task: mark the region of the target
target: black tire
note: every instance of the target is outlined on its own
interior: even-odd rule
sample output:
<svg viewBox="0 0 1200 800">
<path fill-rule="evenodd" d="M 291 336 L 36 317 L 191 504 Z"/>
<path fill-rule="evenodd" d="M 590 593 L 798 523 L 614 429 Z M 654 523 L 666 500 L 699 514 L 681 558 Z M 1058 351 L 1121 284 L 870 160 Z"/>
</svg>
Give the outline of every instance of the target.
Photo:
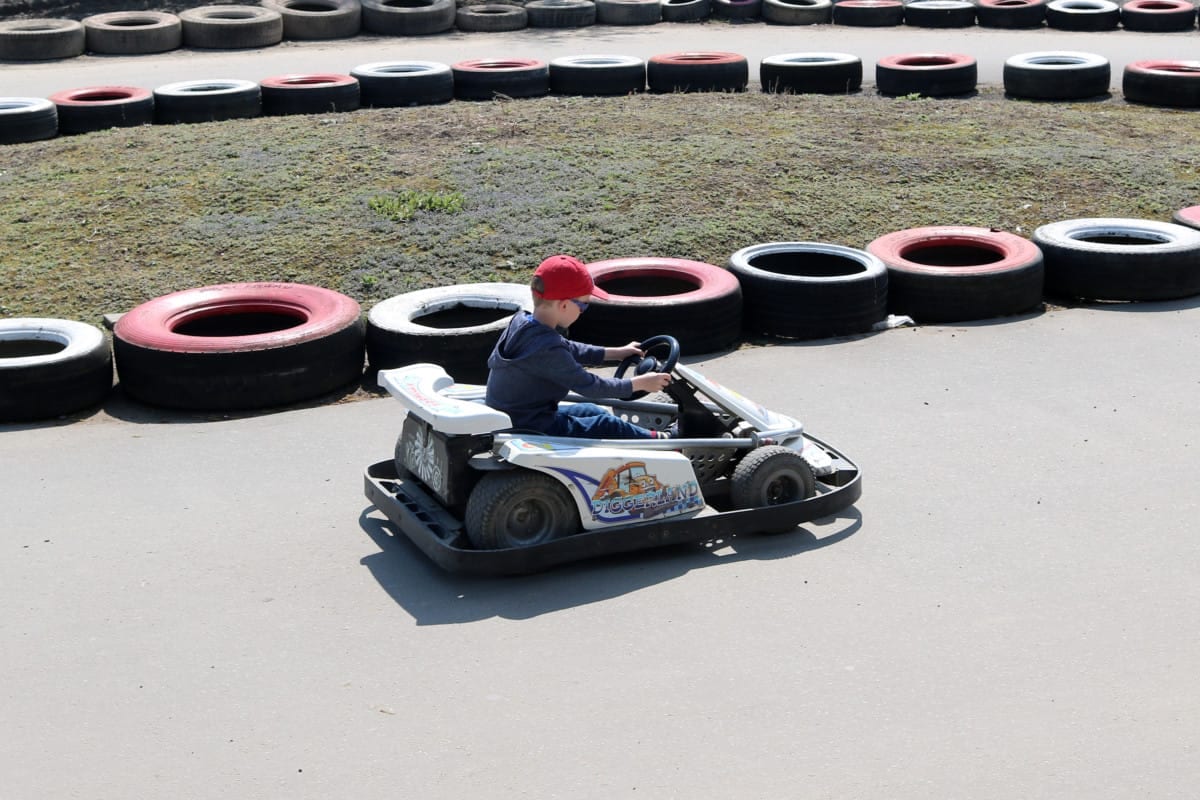
<svg viewBox="0 0 1200 800">
<path fill-rule="evenodd" d="M 1124 99 L 1131 102 L 1160 106 L 1194 108 L 1200 107 L 1200 61 L 1153 61 L 1136 61 L 1126 65 L 1123 73 L 1122 88 Z"/>
<path fill-rule="evenodd" d="M 870 253 L 838 245 L 812 242 L 773 242 L 749 246 L 734 253 L 729 259 L 729 270 L 738 278 L 743 294 L 743 327 L 753 333 L 803 340 L 825 338 L 867 332 L 887 316 L 888 296 L 888 272 L 882 261 Z"/>
<path fill-rule="evenodd" d="M 761 16 L 764 21 L 780 25 L 809 25 L 830 23 L 832 14 L 832 0 L 763 0 Z"/>
<path fill-rule="evenodd" d="M 262 101 L 262 113 L 270 116 L 354 111 L 360 107 L 360 91 L 358 81 L 353 76 L 332 74 L 300 74 L 271 77 L 260 82 Z"/>
<path fill-rule="evenodd" d="M 393 107 L 438 104 L 448 102 L 454 98 L 453 76 L 449 65 L 436 62 L 420 61 L 404 61 L 400 62 L 377 62 L 360 65 L 352 69 L 350 74 L 358 80 L 360 89 L 360 102 L 362 107 Z"/>
<path fill-rule="evenodd" d="M 876 64 L 876 85 L 880 94 L 891 96 L 904 96 L 915 94 L 927 97 L 959 96 L 974 92 L 977 85 L 977 63 L 974 58 L 965 55 L 944 53 L 923 53 L 884 57 Z"/>
<path fill-rule="evenodd" d="M 301 284 L 225 284 L 185 290 L 151 300 L 122 315 L 114 327 L 113 348 L 121 389 L 132 398 L 155 406 L 202 411 L 242 410 L 287 405 L 321 396 L 362 380 L 365 331 L 358 304 L 347 296 L 325 289 Z"/>
<path fill-rule="evenodd" d="M 414 363 L 435 363 L 440 365 L 459 383 L 486 383 L 488 373 L 487 360 L 493 347 L 514 313 L 533 310 L 529 285 L 498 283 L 483 283 L 431 288 L 394 296 L 373 306 L 367 317 L 366 349 L 369 366 L 373 369 L 389 369 Z"/>
<path fill-rule="evenodd" d="M 549 69 L 546 63 L 533 59 L 473 59 L 451 65 L 454 83 L 454 97 L 461 100 L 492 100 L 498 97 L 519 98 L 542 97 L 550 92 Z"/>
<path fill-rule="evenodd" d="M 711 14 L 712 0 L 664 0 L 662 4 L 661 13 L 663 22 L 692 22 L 706 20 Z"/>
<path fill-rule="evenodd" d="M 688 92 L 743 92 L 748 84 L 748 62 L 744 56 L 734 53 L 709 51 L 660 54 L 652 57 L 647 61 L 647 83 L 650 91 L 657 93 Z"/>
<path fill-rule="evenodd" d="M 1127 30 L 1141 32 L 1171 32 L 1188 31 L 1196 28 L 1197 8 L 1188 0 L 1130 0 L 1120 8 L 1120 16 L 1122 27 Z"/>
<path fill-rule="evenodd" d="M 858 56 L 844 53 L 793 53 L 771 56 L 763 59 L 760 65 L 760 84 L 764 92 L 801 94 L 806 93 L 847 94 L 860 91 L 862 83 L 862 62 Z"/>
<path fill-rule="evenodd" d="M 177 15 L 163 12 L 146 11 L 142 12 L 116 12 L 99 14 L 87 17 L 82 20 L 86 36 L 86 47 L 91 52 L 105 54 L 147 54 L 167 52 L 180 48 L 182 41 L 182 23 Z"/>
<path fill-rule="evenodd" d="M 632 26 L 657 24 L 661 19 L 661 7 L 660 0 L 594 0 L 596 7 L 596 24 L 624 26 Z"/>
<path fill-rule="evenodd" d="M 1047 5 L 1046 14 L 1046 24 L 1053 29 L 1072 31 L 1099 31 L 1116 30 L 1120 21 L 1120 7 L 1110 0 L 1054 0 Z"/>
<path fill-rule="evenodd" d="M 217 80 L 185 81 L 162 86 L 154 89 L 155 121 L 160 124 L 195 123 L 257 117 L 261 115 L 261 91 L 257 83 L 244 80 Z"/>
<path fill-rule="evenodd" d="M 712 15 L 716 18 L 735 21 L 741 21 L 758 19 L 761 13 L 763 0 L 712 0 Z"/>
<path fill-rule="evenodd" d="M 1048 51 L 1019 54 L 1006 59 L 1003 71 L 1003 81 L 1006 94 L 1016 98 L 1046 100 L 1078 100 L 1109 94 L 1111 79 L 1111 68 L 1108 60 L 1102 56 L 1090 53 L 1067 51 Z"/>
<path fill-rule="evenodd" d="M 24 19 L 0 21 L 0 60 L 27 61 L 55 60 L 76 57 L 83 54 L 86 44 L 86 34 L 83 26 L 79 21 L 71 19 Z"/>
<path fill-rule="evenodd" d="M 281 15 L 283 23 L 283 39 L 290 40 L 314 41 L 349 38 L 357 35 L 361 29 L 361 3 L 357 0 L 262 0 L 263 7 L 276 11 Z"/>
<path fill-rule="evenodd" d="M 526 469 L 514 469 L 487 473 L 479 481 L 469 496 L 464 521 L 467 536 L 474 547 L 481 550 L 498 550 L 537 545 L 579 532 L 580 524 L 578 510 L 567 489 L 550 476 Z"/>
<path fill-rule="evenodd" d="M 882 236 L 869 243 L 866 249 L 880 259 L 888 268 L 888 306 L 890 311 L 911 317 L 918 322 L 941 323 L 989 319 L 1027 312 L 1040 307 L 1045 273 L 1043 256 L 1035 244 L 1014 234 L 983 228 L 959 226 L 930 226 L 899 231 Z"/>
<path fill-rule="evenodd" d="M 978 0 L 976 11 L 977 22 L 982 27 L 1009 29 L 1024 29 L 1039 28 L 1044 24 L 1046 11 L 1046 0 Z"/>
<path fill-rule="evenodd" d="M 961 28 L 974 26 L 976 14 L 975 5 L 967 0 L 914 0 L 904 6 L 904 24 L 916 27 L 941 28 Z"/>
<path fill-rule="evenodd" d="M 887 27 L 900 25 L 903 21 L 903 4 L 898 0 L 842 0 L 834 5 L 832 14 L 833 24 L 860 27 Z"/>
<path fill-rule="evenodd" d="M 450 30 L 454 27 L 457 11 L 455 0 L 362 0 L 362 28 L 367 31 L 385 35 L 399 36 L 428 35 Z"/>
<path fill-rule="evenodd" d="M 44 98 L 0 97 L 0 144 L 8 144 L 30 142 L 54 138 L 58 132 L 57 110 L 55 104 Z"/>
<path fill-rule="evenodd" d="M 524 7 L 518 5 L 498 4 L 486 4 L 473 6 L 464 6 L 457 9 L 456 26 L 459 30 L 467 32 L 504 32 L 525 29 L 528 24 L 528 16 Z"/>
<path fill-rule="evenodd" d="M 739 461 L 731 476 L 731 502 L 736 509 L 760 508 L 801 501 L 813 497 L 816 491 L 816 482 L 812 469 L 799 453 L 783 446 L 769 445 L 751 451 Z M 785 527 L 761 531 L 768 533 L 783 533 L 796 528 L 793 524 Z"/>
<path fill-rule="evenodd" d="M 556 29 L 586 27 L 594 24 L 596 20 L 596 6 L 591 0 L 531 0 L 525 5 L 529 28 L 547 28 Z"/>
<path fill-rule="evenodd" d="M 1118 218 L 1084 218 L 1047 224 L 1036 229 L 1032 238 L 1045 255 L 1047 295 L 1065 298 L 1108 301 L 1150 301 L 1176 299 L 1200 294 L 1200 230 L 1165 222 Z"/>
<path fill-rule="evenodd" d="M 557 58 L 549 62 L 550 89 L 553 94 L 583 96 L 615 96 L 639 93 L 646 89 L 646 64 L 642 59 L 628 56 L 586 55 Z"/>
<path fill-rule="evenodd" d="M 1180 209 L 1175 212 L 1172 217 L 1173 221 L 1177 224 L 1200 230 L 1200 205 L 1196 205 Z"/>
<path fill-rule="evenodd" d="M 182 24 L 183 44 L 187 47 L 197 49 L 246 49 L 267 47 L 279 44 L 283 36 L 283 22 L 281 13 L 268 8 L 242 5 L 215 5 L 183 10 L 178 14 Z"/>
<path fill-rule="evenodd" d="M 150 91 L 136 87 L 110 87 L 106 86 L 67 90 L 53 94 L 49 99 L 56 106 L 58 118 L 58 129 L 60 134 L 79 134 L 119 127 L 133 127 L 154 122 L 154 98 Z"/>
<path fill-rule="evenodd" d="M 112 351 L 101 329 L 81 322 L 47 318 L 0 318 L 0 423 L 35 421 L 60 416 L 98 405 L 108 396 L 113 384 Z"/>
</svg>

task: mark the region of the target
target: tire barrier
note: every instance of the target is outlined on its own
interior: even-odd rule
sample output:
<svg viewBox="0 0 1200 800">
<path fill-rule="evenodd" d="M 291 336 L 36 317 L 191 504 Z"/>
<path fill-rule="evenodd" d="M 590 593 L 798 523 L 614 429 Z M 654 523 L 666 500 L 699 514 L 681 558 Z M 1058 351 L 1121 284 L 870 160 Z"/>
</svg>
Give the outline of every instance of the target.
<svg viewBox="0 0 1200 800">
<path fill-rule="evenodd" d="M 966 0 L 913 0 L 904 6 L 904 24 L 918 27 L 939 28 L 958 28 L 975 26 L 976 17 L 975 4 Z"/>
<path fill-rule="evenodd" d="M 876 85 L 880 94 L 891 96 L 902 96 L 917 94 L 927 97 L 937 97 L 965 95 L 975 91 L 977 83 L 977 64 L 974 58 L 966 55 L 945 53 L 921 53 L 889 56 L 879 60 L 876 66 Z"/>
<path fill-rule="evenodd" d="M 600 24 L 626 26 L 652 25 L 661 21 L 661 7 L 660 0 L 594 0 L 596 11 L 596 22 Z"/>
<path fill-rule="evenodd" d="M 113 362 L 111 349 L 101 329 L 81 322 L 50 318 L 0 318 L 0 423 L 35 421 L 61 416 L 99 405 L 108 396 L 113 384 Z"/>
<path fill-rule="evenodd" d="M 780 25 L 802 25 L 827 24 L 831 22 L 833 0 L 763 0 L 761 12 L 762 19 L 767 22 Z"/>
<path fill-rule="evenodd" d="M 1191 30 L 1196 26 L 1197 14 L 1197 7 L 1187 0 L 1129 0 L 1120 7 L 1120 19 L 1122 27 L 1129 31 L 1150 32 L 1174 32 Z"/>
<path fill-rule="evenodd" d="M 76 57 L 84 53 L 86 44 L 86 34 L 81 22 L 69 19 L 28 19 L 0 21 L 0 60 L 31 61 L 54 60 Z"/>
<path fill-rule="evenodd" d="M 334 391 L 361 379 L 364 354 L 364 328 L 359 304 L 350 297 L 321 287 L 283 283 L 236 283 L 189 289 L 152 299 L 121 316 L 114 327 L 113 348 L 120 386 L 130 397 L 155 406 L 200 411 L 242 410 L 287 405 Z"/>
<path fill-rule="evenodd" d="M 1122 89 L 1125 100 L 1149 105 L 1194 108 L 1200 107 L 1200 61 L 1148 60 L 1127 64 L 1123 72 Z"/>
<path fill-rule="evenodd" d="M 374 33 L 396 36 L 429 35 L 449 30 L 454 27 L 457 14 L 456 0 L 362 0 L 361 23 L 363 29 Z"/>
<path fill-rule="evenodd" d="M 611 55 L 588 55 L 556 58 L 549 62 L 550 92 L 559 95 L 590 96 L 604 96 L 623 95 L 644 92 L 646 84 L 646 63 L 641 59 L 629 56 Z"/>
<path fill-rule="evenodd" d="M 691 22 L 702 21 L 710 17 L 712 6 L 712 0 L 663 0 L 661 9 L 662 21 L 667 22 Z"/>
<path fill-rule="evenodd" d="M 1173 219 L 1175 223 L 1200 230 L 1200 205 L 1195 205 L 1178 210 L 1173 215 Z"/>
<path fill-rule="evenodd" d="M 40 98 L 12 97 L 0 97 L 0 144 L 11 144 L 38 141 L 55 137 L 58 132 L 57 106 L 49 100 Z"/>
<path fill-rule="evenodd" d="M 572 339 L 611 347 L 658 334 L 668 334 L 677 338 L 684 353 L 703 354 L 727 349 L 737 344 L 742 324 L 742 292 L 737 278 L 728 270 L 706 263 L 678 258 L 634 257 L 593 262 L 586 265 L 595 283 L 590 307 L 571 328 Z"/>
<path fill-rule="evenodd" d="M 342 39 L 355 36 L 361 31 L 361 3 L 357 0 L 262 0 L 262 7 L 278 12 L 282 18 L 284 39 L 305 41 Z"/>
<path fill-rule="evenodd" d="M 903 4 L 898 0 L 841 0 L 833 6 L 832 18 L 835 25 L 863 27 L 890 27 L 902 24 L 904 12 Z"/>
<path fill-rule="evenodd" d="M 1080 100 L 1109 94 L 1111 79 L 1111 68 L 1108 60 L 1100 55 L 1070 51 L 1047 51 L 1015 55 L 1006 60 L 1003 73 L 1004 88 L 1008 95 L 1018 98 L 1044 100 Z"/>
<path fill-rule="evenodd" d="M 499 336 L 515 312 L 533 310 L 532 299 L 528 284 L 476 283 L 424 289 L 392 297 L 374 305 L 368 313 L 366 335 L 367 364 L 373 369 L 386 369 L 421 362 L 439 363 L 458 382 L 485 383 L 487 378 L 487 359 Z"/>
<path fill-rule="evenodd" d="M 99 14 L 87 17 L 82 20 L 86 38 L 86 49 L 94 53 L 119 55 L 160 53 L 178 49 L 182 44 L 182 22 L 178 16 L 169 13 L 146 11 L 142 12 L 116 12 Z"/>
<path fill-rule="evenodd" d="M 534 59 L 473 59 L 452 64 L 454 98 L 465 100 L 491 100 L 498 96 L 513 98 L 541 97 L 549 93 L 549 69 L 547 63 Z"/>
<path fill-rule="evenodd" d="M 58 132 L 62 134 L 80 134 L 117 127 L 130 127 L 154 123 L 154 98 L 153 93 L 143 88 L 116 86 L 101 86 L 67 90 L 53 94 L 48 99 L 57 106 Z"/>
<path fill-rule="evenodd" d="M 1045 271 L 1042 253 L 1035 244 L 1017 235 L 984 228 L 955 226 L 930 226 L 910 229 L 887 234 L 872 241 L 866 248 L 886 265 L 888 272 L 888 307 L 893 313 L 907 315 L 920 322 L 954 322 L 995 318 L 1029 311 L 1041 305 Z"/>
<path fill-rule="evenodd" d="M 1147 220 L 1116 218 L 1083 218 L 1052 223 L 1036 228 L 1032 238 L 1045 255 L 1046 295 L 1065 298 L 1107 301 L 1147 301 L 1175 299 L 1200 294 L 1200 230 L 1172 223 Z"/>
<path fill-rule="evenodd" d="M 746 330 L 771 336 L 801 339 L 814 339 L 865 332 L 887 316 L 889 274 L 883 262 L 870 253 L 838 245 L 812 242 L 772 242 L 749 246 L 734 253 L 729 260 L 729 269 L 737 278 L 743 293 L 743 324 Z"/>
<path fill-rule="evenodd" d="M 437 104 L 448 102 L 454 98 L 454 81 L 450 66 L 439 62 L 417 61 L 402 61 L 398 62 L 377 62 L 361 65 L 352 69 L 350 74 L 359 82 L 361 107 L 392 107 Z"/>
<path fill-rule="evenodd" d="M 180 11 L 179 15 L 182 25 L 182 39 L 185 46 L 196 49 L 247 49 L 267 47 L 281 43 L 283 35 L 283 22 L 281 13 L 271 9 L 255 6 L 231 5 L 214 5 Z"/>
<path fill-rule="evenodd" d="M 647 63 L 647 83 L 650 91 L 657 93 L 686 92 L 743 92 L 748 84 L 748 62 L 744 56 L 734 53 L 714 51 L 698 51 L 661 54 L 651 57 Z"/>
<path fill-rule="evenodd" d="M 155 122 L 161 124 L 195 123 L 260 117 L 262 108 L 260 87 L 256 82 L 244 80 L 198 80 L 167 84 L 154 90 Z"/>
<path fill-rule="evenodd" d="M 504 32 L 524 29 L 528 24 L 528 15 L 524 7 L 516 5 L 497 4 L 464 6 L 457 9 L 455 25 L 460 31 L 471 32 Z"/>
<path fill-rule="evenodd" d="M 978 0 L 976 8 L 976 20 L 981 27 L 1008 29 L 1022 29 L 1039 28 L 1045 23 L 1046 9 L 1046 0 Z"/>
<path fill-rule="evenodd" d="M 596 20 L 596 6 L 591 0 L 530 0 L 525 6 L 529 27 L 559 29 L 575 28 L 593 25 Z"/>
<path fill-rule="evenodd" d="M 743 21 L 756 19 L 760 16 L 763 3 L 763 0 L 712 0 L 712 15 L 721 19 L 736 21 Z"/>
<path fill-rule="evenodd" d="M 763 59 L 760 65 L 759 77 L 762 91 L 797 94 L 811 93 L 834 94 L 847 94 L 860 91 L 862 82 L 862 63 L 860 57 L 844 53 L 794 53 L 771 56 Z"/>
<path fill-rule="evenodd" d="M 1049 27 L 1069 31 L 1086 31 L 1090 32 L 1116 30 L 1120 21 L 1120 7 L 1110 0 L 1054 0 L 1047 5 L 1046 14 L 1046 22 Z"/>
<path fill-rule="evenodd" d="M 360 107 L 360 92 L 358 80 L 349 75 L 331 74 L 295 74 L 267 78 L 260 82 L 262 113 L 268 115 L 312 114 L 330 112 L 346 112 L 356 110 Z"/>
</svg>

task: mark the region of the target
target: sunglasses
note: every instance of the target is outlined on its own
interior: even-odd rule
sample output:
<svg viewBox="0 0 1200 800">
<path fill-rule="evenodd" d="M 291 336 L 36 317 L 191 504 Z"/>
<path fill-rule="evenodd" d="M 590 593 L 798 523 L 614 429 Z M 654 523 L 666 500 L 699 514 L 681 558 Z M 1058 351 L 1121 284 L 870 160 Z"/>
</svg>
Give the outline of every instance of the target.
<svg viewBox="0 0 1200 800">
<path fill-rule="evenodd" d="M 587 310 L 589 306 L 589 302 L 579 301 L 572 298 L 570 300 L 578 309 L 581 313 Z"/>
</svg>

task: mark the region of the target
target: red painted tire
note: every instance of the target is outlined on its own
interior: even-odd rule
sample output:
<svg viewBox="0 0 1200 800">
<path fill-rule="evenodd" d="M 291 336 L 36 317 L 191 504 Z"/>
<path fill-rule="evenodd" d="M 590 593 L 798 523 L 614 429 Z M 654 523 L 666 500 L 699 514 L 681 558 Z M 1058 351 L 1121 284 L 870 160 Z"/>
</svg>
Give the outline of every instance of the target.
<svg viewBox="0 0 1200 800">
<path fill-rule="evenodd" d="M 709 353 L 729 348 L 737 343 L 741 331 L 742 293 L 737 278 L 726 269 L 707 263 L 677 258 L 635 257 L 592 262 L 586 265 L 595 283 L 591 305 L 570 330 L 573 339 L 612 347 L 658 334 L 668 334 L 678 339 L 684 352 L 690 354 Z"/>
<path fill-rule="evenodd" d="M 1129 0 L 1121 6 L 1120 13 L 1121 24 L 1126 30 L 1144 32 L 1173 32 L 1193 30 L 1196 26 L 1197 8 L 1188 0 Z"/>
<path fill-rule="evenodd" d="M 1200 205 L 1196 205 L 1181 209 L 1173 214 L 1173 219 L 1176 223 L 1190 227 L 1200 229 Z"/>
<path fill-rule="evenodd" d="M 360 378 L 364 356 L 364 325 L 359 304 L 343 294 L 319 287 L 284 283 L 236 283 L 189 289 L 152 299 L 123 315 L 114 326 L 113 347 L 121 386 L 128 395 L 153 405 L 196 410 L 248 409 L 284 405 L 330 392 Z"/>
<path fill-rule="evenodd" d="M 1123 73 L 1122 88 L 1123 96 L 1127 101 L 1151 105 L 1194 108 L 1200 106 L 1200 61 L 1162 60 L 1145 60 L 1127 64 Z"/>
<path fill-rule="evenodd" d="M 341 112 L 357 110 L 360 105 L 360 91 L 358 79 L 350 75 L 338 74 L 291 74 L 267 78 L 260 82 L 263 115 L 311 114 L 330 112 Z"/>
<path fill-rule="evenodd" d="M 992 318 L 1029 311 L 1041 304 L 1044 275 L 1043 258 L 1040 249 L 1030 241 L 1016 235 L 984 228 L 959 226 L 930 226 L 910 229 L 887 234 L 871 242 L 866 248 L 888 267 L 888 307 L 893 313 L 907 315 L 921 322 L 951 322 Z"/>
<path fill-rule="evenodd" d="M 843 0 L 834 3 L 832 18 L 834 25 L 862 27 L 887 27 L 900 25 L 903 21 L 903 4 L 898 0 Z"/>
<path fill-rule="evenodd" d="M 745 90 L 749 80 L 749 69 L 746 57 L 736 53 L 716 51 L 697 51 L 661 54 L 651 57 L 647 63 L 647 83 L 650 91 L 659 93 L 682 92 L 740 92 Z"/>
<path fill-rule="evenodd" d="M 982 27 L 1009 29 L 1041 28 L 1045 20 L 1047 0 L 978 0 L 976 14 L 977 23 Z"/>
<path fill-rule="evenodd" d="M 876 85 L 879 93 L 891 96 L 918 94 L 929 97 L 953 96 L 971 93 L 977 88 L 977 62 L 972 56 L 950 53 L 916 53 L 887 56 L 878 61 L 876 67 Z"/>
<path fill-rule="evenodd" d="M 151 91 L 143 88 L 119 86 L 97 86 L 60 91 L 47 98 L 57 107 L 59 132 L 65 134 L 83 133 L 117 127 L 128 127 L 154 123 L 154 99 Z"/>
<path fill-rule="evenodd" d="M 540 97 L 548 94 L 550 89 L 549 68 L 545 62 L 535 59 L 476 59 L 459 62 L 451 65 L 453 77 L 455 98 L 470 100 L 491 100 L 498 96 L 517 98 Z"/>
</svg>

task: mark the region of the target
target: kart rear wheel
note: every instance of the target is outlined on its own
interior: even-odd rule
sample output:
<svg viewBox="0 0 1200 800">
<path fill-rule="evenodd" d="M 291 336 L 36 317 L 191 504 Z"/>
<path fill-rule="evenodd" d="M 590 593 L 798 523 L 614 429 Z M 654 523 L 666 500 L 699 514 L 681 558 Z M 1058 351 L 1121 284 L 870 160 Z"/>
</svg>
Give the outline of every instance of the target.
<svg viewBox="0 0 1200 800">
<path fill-rule="evenodd" d="M 811 468 L 798 452 L 784 446 L 765 446 L 752 451 L 739 462 L 731 477 L 731 499 L 735 508 L 744 509 L 766 507 L 808 499 L 815 494 L 815 477 Z M 796 526 L 765 530 L 770 533 L 783 533 L 791 530 Z"/>
<path fill-rule="evenodd" d="M 542 473 L 519 469 L 486 474 L 479 482 L 468 499 L 464 521 L 468 538 L 474 547 L 483 550 L 507 549 L 532 546 L 578 532 L 580 525 L 575 506 L 566 489 L 551 477 Z"/>
</svg>

